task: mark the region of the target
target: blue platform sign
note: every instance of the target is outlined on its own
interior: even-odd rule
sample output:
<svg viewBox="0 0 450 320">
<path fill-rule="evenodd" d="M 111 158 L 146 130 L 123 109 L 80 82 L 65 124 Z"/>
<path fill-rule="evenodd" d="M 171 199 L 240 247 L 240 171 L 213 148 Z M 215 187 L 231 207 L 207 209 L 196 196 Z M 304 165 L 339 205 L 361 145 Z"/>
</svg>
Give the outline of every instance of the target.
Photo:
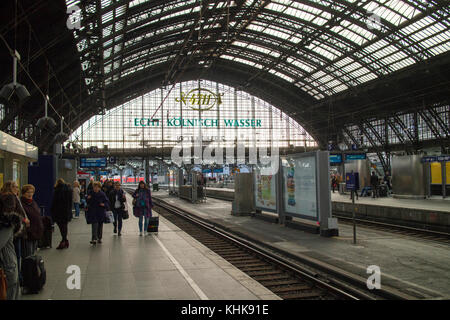
<svg viewBox="0 0 450 320">
<path fill-rule="evenodd" d="M 437 157 L 435 156 L 425 156 L 423 157 L 422 157 L 421 161 L 422 163 L 437 162 Z"/>
<path fill-rule="evenodd" d="M 98 174 L 101 175 L 105 176 L 109 174 L 109 172 L 107 171 L 99 171 Z"/>
<path fill-rule="evenodd" d="M 342 154 L 330 154 L 329 157 L 329 162 L 332 164 L 337 164 L 342 163 Z"/>
<path fill-rule="evenodd" d="M 450 156 L 448 155 L 440 155 L 442 156 L 437 156 L 437 161 L 440 162 L 449 162 L 450 160 Z"/>
<path fill-rule="evenodd" d="M 99 168 L 106 167 L 107 165 L 107 160 L 104 156 L 103 158 L 80 158 L 80 168 Z"/>
<path fill-rule="evenodd" d="M 345 155 L 345 159 L 346 161 L 353 160 L 362 160 L 366 159 L 366 155 L 365 153 L 362 153 L 358 154 L 347 154 Z"/>
<path fill-rule="evenodd" d="M 346 189 L 349 190 L 358 190 L 359 188 L 359 173 L 357 172 L 353 173 L 346 173 Z"/>
<path fill-rule="evenodd" d="M 358 150 L 358 146 L 356 144 L 352 144 L 351 149 L 354 150 Z"/>
</svg>

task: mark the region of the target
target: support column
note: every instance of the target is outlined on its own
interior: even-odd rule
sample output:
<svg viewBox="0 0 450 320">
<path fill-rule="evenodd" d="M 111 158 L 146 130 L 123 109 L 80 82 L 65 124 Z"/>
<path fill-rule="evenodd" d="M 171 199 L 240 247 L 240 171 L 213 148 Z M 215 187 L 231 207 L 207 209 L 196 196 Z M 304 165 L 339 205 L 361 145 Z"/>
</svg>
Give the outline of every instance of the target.
<svg viewBox="0 0 450 320">
<path fill-rule="evenodd" d="M 148 186 L 150 182 L 149 175 L 149 160 L 146 156 L 144 159 L 144 176 L 145 182 Z"/>
</svg>

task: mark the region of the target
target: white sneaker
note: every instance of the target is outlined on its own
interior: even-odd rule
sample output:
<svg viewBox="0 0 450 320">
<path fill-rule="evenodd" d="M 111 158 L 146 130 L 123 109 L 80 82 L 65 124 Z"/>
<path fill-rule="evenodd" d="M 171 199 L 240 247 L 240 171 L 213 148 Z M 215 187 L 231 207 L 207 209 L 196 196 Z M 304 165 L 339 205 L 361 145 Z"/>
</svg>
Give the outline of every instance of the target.
<svg viewBox="0 0 450 320">
<path fill-rule="evenodd" d="M 144 236 L 147 236 L 148 234 L 148 232 L 146 230 L 144 233 Z"/>
<path fill-rule="evenodd" d="M 141 232 L 140 231 L 139 236 L 143 236 L 143 233 Z"/>
</svg>

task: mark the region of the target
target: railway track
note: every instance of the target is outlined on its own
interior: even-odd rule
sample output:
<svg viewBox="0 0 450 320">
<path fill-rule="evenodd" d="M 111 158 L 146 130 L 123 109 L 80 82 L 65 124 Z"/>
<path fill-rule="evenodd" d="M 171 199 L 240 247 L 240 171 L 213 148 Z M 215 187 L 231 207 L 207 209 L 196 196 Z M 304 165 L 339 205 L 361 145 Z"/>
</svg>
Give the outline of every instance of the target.
<svg viewBox="0 0 450 320">
<path fill-rule="evenodd" d="M 355 222 L 357 223 L 357 226 L 361 226 L 372 229 L 408 236 L 439 242 L 450 244 L 450 234 L 448 233 L 418 228 L 388 223 L 370 220 L 365 219 L 355 218 Z M 349 215 L 345 215 L 333 213 L 333 216 L 338 218 L 339 223 L 352 224 L 353 219 Z"/>
<path fill-rule="evenodd" d="M 356 287 L 331 278 L 312 270 L 276 253 L 230 233 L 195 217 L 190 214 L 159 199 L 153 198 L 155 206 L 154 210 L 166 219 L 236 267 L 264 286 L 284 300 L 341 300 L 382 299 L 387 297 L 378 296 Z"/>
</svg>

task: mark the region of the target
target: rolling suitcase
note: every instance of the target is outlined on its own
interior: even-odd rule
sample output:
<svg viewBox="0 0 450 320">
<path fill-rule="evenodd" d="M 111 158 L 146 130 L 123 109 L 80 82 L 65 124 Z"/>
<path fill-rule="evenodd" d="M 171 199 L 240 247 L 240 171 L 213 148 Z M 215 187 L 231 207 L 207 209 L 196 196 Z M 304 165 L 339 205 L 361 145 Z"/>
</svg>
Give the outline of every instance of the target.
<svg viewBox="0 0 450 320">
<path fill-rule="evenodd" d="M 53 230 L 51 218 L 43 215 L 44 211 L 44 207 L 41 207 L 42 216 L 42 220 L 44 228 L 44 230 L 43 234 L 41 238 L 38 242 L 38 248 L 42 249 L 43 248 L 51 248 L 52 246 L 52 234 Z"/>
<path fill-rule="evenodd" d="M 151 217 L 149 218 L 149 222 L 147 230 L 147 232 L 158 232 L 159 222 L 159 218 L 158 216 L 156 217 Z"/>
<path fill-rule="evenodd" d="M 46 281 L 46 271 L 44 266 L 44 262 L 42 257 L 34 255 L 35 256 L 29 256 L 22 260 L 22 268 L 23 286 L 27 289 L 29 293 L 36 294 L 42 289 Z"/>
</svg>

